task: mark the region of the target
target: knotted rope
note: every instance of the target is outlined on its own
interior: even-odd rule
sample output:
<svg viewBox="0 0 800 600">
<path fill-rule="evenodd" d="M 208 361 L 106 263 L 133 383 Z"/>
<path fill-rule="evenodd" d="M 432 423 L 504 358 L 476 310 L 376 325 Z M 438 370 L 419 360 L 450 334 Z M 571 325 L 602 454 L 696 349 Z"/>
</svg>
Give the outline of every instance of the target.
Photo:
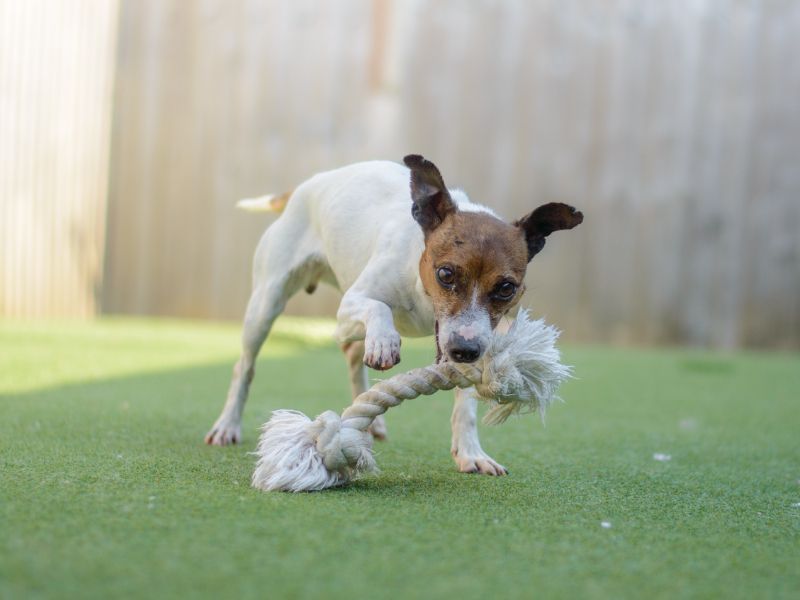
<svg viewBox="0 0 800 600">
<path fill-rule="evenodd" d="M 570 375 L 570 368 L 561 364 L 555 344 L 559 331 L 540 320 L 532 322 L 522 310 L 508 333 L 495 335 L 481 362 L 473 364 L 445 362 L 409 371 L 380 382 L 356 398 L 341 416 L 332 411 L 325 411 L 313 421 L 299 411 L 277 410 L 263 427 L 257 450 L 258 459 L 252 482 L 254 487 L 265 490 L 312 491 L 345 484 L 360 473 L 375 470 L 376 466 L 372 452 L 372 437 L 368 430 L 374 418 L 406 400 L 443 390 L 475 386 L 479 396 L 491 404 L 484 421 L 490 424 L 502 423 L 513 413 L 537 411 L 541 414 L 554 399 L 558 385 Z"/>
</svg>

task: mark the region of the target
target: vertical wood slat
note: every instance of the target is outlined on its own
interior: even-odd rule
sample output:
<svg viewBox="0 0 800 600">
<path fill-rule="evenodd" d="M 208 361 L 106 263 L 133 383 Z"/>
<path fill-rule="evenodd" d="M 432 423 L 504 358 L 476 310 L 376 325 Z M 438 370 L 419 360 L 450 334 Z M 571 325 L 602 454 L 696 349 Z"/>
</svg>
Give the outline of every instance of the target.
<svg viewBox="0 0 800 600">
<path fill-rule="evenodd" d="M 110 137 L 112 89 L 118 2 L 103 0 L 0 0 L 0 314 L 13 317 L 90 316 L 97 312 L 97 292 L 101 284 Z"/>
</svg>

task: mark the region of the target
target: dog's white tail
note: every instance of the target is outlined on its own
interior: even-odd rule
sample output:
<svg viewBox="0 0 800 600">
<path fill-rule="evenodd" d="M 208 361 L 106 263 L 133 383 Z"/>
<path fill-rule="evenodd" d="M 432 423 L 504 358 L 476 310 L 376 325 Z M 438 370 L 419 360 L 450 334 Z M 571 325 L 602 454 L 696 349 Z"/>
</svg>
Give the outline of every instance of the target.
<svg viewBox="0 0 800 600">
<path fill-rule="evenodd" d="M 269 194 L 261 197 L 249 199 L 243 199 L 237 202 L 236 206 L 240 209 L 251 212 L 275 212 L 279 213 L 284 210 L 292 192 L 286 192 L 282 194 Z"/>
</svg>

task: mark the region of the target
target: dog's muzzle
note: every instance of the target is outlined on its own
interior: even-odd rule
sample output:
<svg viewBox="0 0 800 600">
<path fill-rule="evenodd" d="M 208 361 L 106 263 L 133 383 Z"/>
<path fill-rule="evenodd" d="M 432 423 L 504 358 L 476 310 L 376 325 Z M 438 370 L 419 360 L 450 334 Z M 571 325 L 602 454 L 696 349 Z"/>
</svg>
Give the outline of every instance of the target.
<svg viewBox="0 0 800 600">
<path fill-rule="evenodd" d="M 470 363 L 474 362 L 480 358 L 482 351 L 480 342 L 476 339 L 468 340 L 461 336 L 455 333 L 450 336 L 447 348 L 447 353 L 452 361 L 462 363 Z"/>
</svg>

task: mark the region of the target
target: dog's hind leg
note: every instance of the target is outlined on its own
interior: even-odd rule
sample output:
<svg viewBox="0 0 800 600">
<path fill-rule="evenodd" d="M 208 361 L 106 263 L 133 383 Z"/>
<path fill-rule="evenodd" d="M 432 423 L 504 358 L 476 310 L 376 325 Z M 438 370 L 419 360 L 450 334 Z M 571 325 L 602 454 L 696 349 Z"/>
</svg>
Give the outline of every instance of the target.
<svg viewBox="0 0 800 600">
<path fill-rule="evenodd" d="M 348 365 L 352 396 L 353 400 L 369 388 L 367 369 L 363 361 L 365 345 L 363 340 L 341 344 L 341 348 L 344 354 Z M 387 433 L 384 415 L 379 415 L 374 420 L 369 429 L 375 439 L 382 440 L 386 439 Z"/>
<path fill-rule="evenodd" d="M 278 220 L 266 233 L 259 245 L 254 261 L 254 287 L 246 309 L 243 327 L 241 356 L 233 368 L 233 375 L 222 412 L 205 437 L 206 444 L 223 446 L 241 441 L 241 424 L 242 414 L 254 373 L 255 360 L 275 320 L 283 310 L 289 298 L 300 289 L 316 284 L 325 265 L 317 253 L 305 246 L 302 240 L 291 246 L 285 243 L 285 239 L 292 239 L 291 232 L 293 223 Z"/>
<path fill-rule="evenodd" d="M 224 446 L 241 442 L 241 422 L 242 414 L 254 373 L 254 364 L 259 351 L 268 334 L 275 319 L 282 311 L 289 296 L 285 282 L 279 279 L 262 283 L 253 292 L 249 300 L 244 320 L 241 356 L 234 366 L 232 378 L 222 412 L 204 439 L 207 444 Z"/>
</svg>

